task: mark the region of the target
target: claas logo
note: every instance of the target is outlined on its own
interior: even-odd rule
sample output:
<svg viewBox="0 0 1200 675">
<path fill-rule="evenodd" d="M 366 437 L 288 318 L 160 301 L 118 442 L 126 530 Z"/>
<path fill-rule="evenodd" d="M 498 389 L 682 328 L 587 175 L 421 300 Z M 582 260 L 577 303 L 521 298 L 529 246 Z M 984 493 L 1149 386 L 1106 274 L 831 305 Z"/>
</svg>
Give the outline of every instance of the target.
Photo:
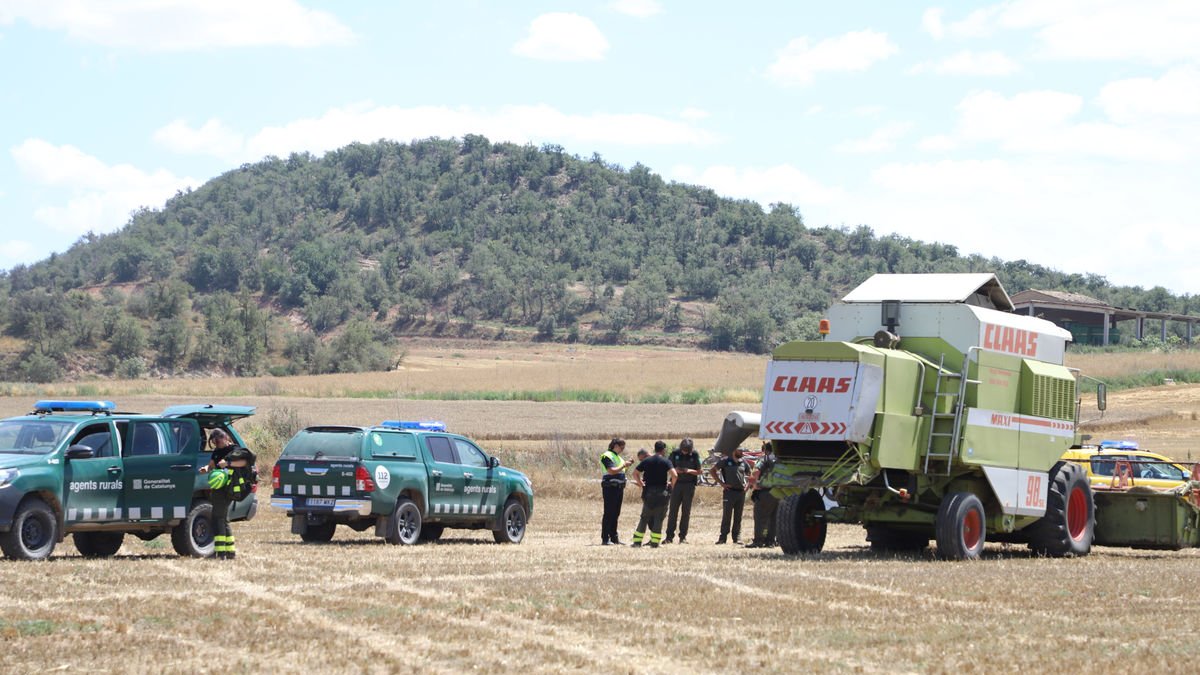
<svg viewBox="0 0 1200 675">
<path fill-rule="evenodd" d="M 845 393 L 849 391 L 853 381 L 851 377 L 834 378 L 830 377 L 817 377 L 777 376 L 772 389 L 777 392 L 838 393 Z"/>
</svg>

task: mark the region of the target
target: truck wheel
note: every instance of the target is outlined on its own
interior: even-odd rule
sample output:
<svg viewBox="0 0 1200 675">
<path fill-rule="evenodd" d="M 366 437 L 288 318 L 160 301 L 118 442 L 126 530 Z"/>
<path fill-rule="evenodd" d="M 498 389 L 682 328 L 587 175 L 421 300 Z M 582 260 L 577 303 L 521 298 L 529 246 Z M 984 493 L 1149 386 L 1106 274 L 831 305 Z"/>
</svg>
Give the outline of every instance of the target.
<svg viewBox="0 0 1200 675">
<path fill-rule="evenodd" d="M 327 521 L 319 524 L 308 523 L 304 532 L 300 535 L 302 540 L 309 543 L 326 543 L 332 540 L 336 529 L 337 523 L 333 521 Z"/>
<path fill-rule="evenodd" d="M 928 548 L 929 538 L 927 534 L 898 529 L 881 525 L 867 525 L 866 530 L 866 537 L 872 550 L 878 552 L 916 552 Z"/>
<path fill-rule="evenodd" d="M 525 534 L 527 522 L 527 516 L 524 506 L 516 499 L 508 499 L 504 506 L 500 520 L 497 524 L 499 529 L 493 531 L 494 540 L 498 543 L 518 544 L 522 541 Z"/>
<path fill-rule="evenodd" d="M 782 551 L 788 555 L 820 552 L 824 545 L 827 533 L 827 523 L 822 515 L 825 509 L 824 501 L 818 491 L 811 490 L 801 495 L 790 495 L 779 503 L 777 518 L 777 538 Z"/>
<path fill-rule="evenodd" d="M 399 545 L 412 545 L 418 543 L 422 526 L 422 516 L 420 510 L 412 500 L 402 496 L 398 501 L 395 510 L 388 518 L 385 540 L 388 544 Z"/>
<path fill-rule="evenodd" d="M 421 541 L 432 542 L 439 540 L 443 534 L 446 526 L 439 524 L 423 524 L 420 535 Z"/>
<path fill-rule="evenodd" d="M 0 548 L 7 558 L 18 560 L 41 560 L 50 556 L 58 540 L 57 531 L 58 524 L 55 514 L 43 500 L 37 497 L 27 497 L 19 506 L 14 516 L 11 528 L 7 533 L 0 533 Z"/>
<path fill-rule="evenodd" d="M 956 492 L 944 498 L 936 515 L 935 530 L 938 554 L 943 558 L 953 560 L 978 559 L 982 552 L 986 538 L 985 513 L 982 503 L 977 496 L 968 492 Z"/>
<path fill-rule="evenodd" d="M 73 534 L 73 541 L 77 550 L 84 558 L 104 558 L 114 556 L 121 548 L 125 534 L 121 532 L 79 532 Z"/>
<path fill-rule="evenodd" d="M 1069 462 L 1058 462 L 1050 473 L 1052 477 L 1047 494 L 1047 507 L 1044 517 L 1028 527 L 1029 545 L 1034 552 L 1053 557 L 1085 556 L 1089 553 L 1093 540 L 1095 521 L 1095 511 L 1092 490 L 1082 466 Z"/>
<path fill-rule="evenodd" d="M 192 557 L 203 558 L 212 557 L 214 550 L 213 505 L 207 500 L 200 499 L 193 503 L 184 520 L 171 531 L 172 546 L 179 555 Z"/>
</svg>

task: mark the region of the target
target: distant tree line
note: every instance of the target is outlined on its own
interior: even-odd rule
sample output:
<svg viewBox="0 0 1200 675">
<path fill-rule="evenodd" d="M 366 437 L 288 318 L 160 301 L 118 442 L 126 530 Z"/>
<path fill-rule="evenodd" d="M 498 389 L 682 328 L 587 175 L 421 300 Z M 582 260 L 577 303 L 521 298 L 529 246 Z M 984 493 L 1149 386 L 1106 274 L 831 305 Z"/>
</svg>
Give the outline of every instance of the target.
<svg viewBox="0 0 1200 675">
<path fill-rule="evenodd" d="M 0 274 L 0 328 L 14 346 L 1 368 L 4 379 L 47 381 L 83 371 L 138 378 L 150 372 L 217 371 L 240 374 L 349 372 L 395 366 L 396 336 L 423 334 L 594 342 L 687 342 L 717 350 L 766 351 L 782 340 L 815 337 L 818 317 L 833 300 L 874 273 L 995 271 L 1010 292 L 1038 287 L 1081 292 L 1123 307 L 1185 313 L 1193 301 L 1156 288 L 1112 287 L 1102 275 L 1063 273 L 1030 263 L 960 255 L 955 247 L 892 235 L 878 237 L 869 226 L 807 228 L 797 207 L 722 198 L 707 188 L 666 182 L 640 163 L 627 170 L 601 159 L 567 155 L 560 146 L 522 146 L 469 135 L 460 140 L 353 144 L 319 158 L 306 153 L 248 164 L 169 200 L 161 210 L 141 210 L 116 234 L 84 236 L 65 253 Z"/>
</svg>

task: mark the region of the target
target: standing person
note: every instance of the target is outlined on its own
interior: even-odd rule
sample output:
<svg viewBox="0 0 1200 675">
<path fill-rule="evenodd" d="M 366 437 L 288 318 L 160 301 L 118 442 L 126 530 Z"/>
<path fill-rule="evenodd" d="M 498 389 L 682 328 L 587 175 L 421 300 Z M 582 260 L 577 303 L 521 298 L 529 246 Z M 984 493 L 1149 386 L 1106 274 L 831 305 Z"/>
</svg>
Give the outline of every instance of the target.
<svg viewBox="0 0 1200 675">
<path fill-rule="evenodd" d="M 237 446 L 227 432 L 220 428 L 212 430 L 208 438 L 213 448 L 210 462 L 200 469 L 200 473 L 215 472 L 209 477 L 210 499 L 213 509 L 214 551 L 218 559 L 234 559 L 236 555 L 235 540 L 229 524 L 228 513 L 234 497 L 230 494 L 231 476 L 236 479 L 239 472 L 234 471 L 247 468 L 252 455 L 249 450 Z M 244 481 L 239 484 L 239 489 L 244 489 Z"/>
<path fill-rule="evenodd" d="M 778 499 L 772 495 L 770 490 L 763 486 L 775 464 L 776 459 L 769 441 L 762 444 L 762 456 L 755 465 L 754 469 L 750 476 L 749 483 L 753 489 L 751 498 L 753 505 L 754 533 L 753 540 L 747 548 L 773 548 L 776 544 L 775 522 L 778 505 Z"/>
<path fill-rule="evenodd" d="M 694 450 L 694 441 L 690 438 L 683 438 L 676 450 L 672 452 L 669 458 L 678 475 L 671 492 L 667 522 L 666 534 L 663 544 L 673 543 L 678 516 L 679 544 L 686 544 L 691 508 L 696 486 L 701 472 L 701 463 L 698 455 Z"/>
<path fill-rule="evenodd" d="M 659 440 L 654 444 L 654 454 L 640 462 L 635 469 L 638 481 L 643 487 L 642 496 L 643 506 L 640 520 L 632 539 L 632 547 L 641 547 L 646 531 L 649 526 L 649 546 L 657 549 L 662 539 L 662 525 L 671 493 L 671 489 L 677 478 L 677 473 L 665 456 L 666 442 Z"/>
<path fill-rule="evenodd" d="M 709 474 L 723 487 L 723 505 L 721 527 L 719 537 L 715 543 L 719 545 L 727 543 L 727 535 L 732 534 L 733 543 L 740 544 L 741 521 L 744 505 L 748 471 L 746 463 L 743 458 L 743 449 L 738 447 L 712 467 Z"/>
<path fill-rule="evenodd" d="M 601 479 L 602 492 L 604 508 L 602 522 L 602 545 L 621 545 L 618 536 L 618 524 L 626 482 L 625 470 L 632 464 L 632 460 L 625 460 L 620 453 L 624 451 L 626 443 L 625 439 L 613 438 L 610 442 L 606 451 L 601 455 L 600 460 L 605 472 Z"/>
</svg>

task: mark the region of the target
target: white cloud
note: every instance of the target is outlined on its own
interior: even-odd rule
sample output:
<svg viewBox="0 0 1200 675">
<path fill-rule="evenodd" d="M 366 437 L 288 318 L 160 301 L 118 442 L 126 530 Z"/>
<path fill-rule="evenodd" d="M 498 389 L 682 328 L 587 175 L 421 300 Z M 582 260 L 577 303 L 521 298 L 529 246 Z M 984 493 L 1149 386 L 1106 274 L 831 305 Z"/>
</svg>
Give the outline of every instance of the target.
<svg viewBox="0 0 1200 675">
<path fill-rule="evenodd" d="M 810 46 L 807 38 L 802 37 L 791 40 L 778 54 L 775 62 L 768 66 L 766 74 L 772 80 L 781 85 L 805 85 L 811 83 L 819 72 L 845 72 L 862 71 L 898 52 L 898 48 L 890 40 L 886 34 L 871 30 L 863 30 L 829 38 Z"/>
<path fill-rule="evenodd" d="M 1020 66 L 1015 61 L 998 51 L 979 52 L 961 51 L 935 63 L 922 63 L 910 69 L 911 73 L 933 72 L 938 74 L 951 75 L 982 76 L 1002 76 L 1011 74 L 1019 70 Z"/>
<path fill-rule="evenodd" d="M 966 19 L 948 24 L 945 32 L 962 39 L 989 35 L 999 29 L 1033 30 L 1041 56 L 1054 59 L 1096 61 L 1130 61 L 1163 65 L 1182 62 L 1200 63 L 1200 3 L 1177 0 L 1144 0 L 1137 2 L 1122 0 L 1013 0 L 972 12 Z"/>
<path fill-rule="evenodd" d="M 1100 274 L 1119 284 L 1163 285 L 1177 292 L 1200 292 L 1200 263 L 1194 253 L 1200 249 L 1200 228 L 1191 227 L 1195 206 L 1187 173 L 1161 167 L 1132 173 L 1122 166 L 1033 157 L 1010 160 L 971 160 L 884 164 L 872 173 L 871 185 L 836 207 L 841 221 L 871 223 L 878 232 L 895 232 L 926 241 L 940 241 L 956 245 L 962 253 L 977 253 L 1009 260 L 1023 259 L 1067 271 L 1086 271 Z"/>
<path fill-rule="evenodd" d="M 176 176 L 166 170 L 147 172 L 127 164 L 110 165 L 69 145 L 56 146 L 40 139 L 28 139 L 10 151 L 22 174 L 36 185 L 62 197 L 57 205 L 37 207 L 34 213 L 35 220 L 56 231 L 78 236 L 89 231 L 100 233 L 116 230 L 127 222 L 131 212 L 141 207 L 158 207 L 179 190 L 200 184 L 196 179 Z"/>
<path fill-rule="evenodd" d="M 183 154 L 208 155 L 228 159 L 237 157 L 244 144 L 243 137 L 230 129 L 217 119 L 210 119 L 198 128 L 193 128 L 186 120 L 178 119 L 155 131 L 152 137 L 156 142 L 171 151 Z"/>
<path fill-rule="evenodd" d="M 233 47 L 267 46 L 306 47 L 349 44 L 355 39 L 352 31 L 327 12 L 304 8 L 294 0 L 136 0 L 110 0 L 106 2 L 80 2 L 76 0 L 9 0 L 0 6 L 0 24 L 24 21 L 38 28 L 65 32 L 72 38 L 84 43 L 156 51 L 178 51 Z"/>
<path fill-rule="evenodd" d="M 971 93 L 957 106 L 959 121 L 953 133 L 942 138 L 922 140 L 917 147 L 924 149 L 945 149 L 951 146 L 963 147 L 976 144 L 994 144 L 1000 149 L 1011 153 L 1051 155 L 1076 158 L 1093 157 L 1152 162 L 1158 161 L 1175 162 L 1186 159 L 1195 148 L 1189 149 L 1189 142 L 1196 140 L 1195 134 L 1181 138 L 1152 125 L 1135 126 L 1080 120 L 1084 100 L 1078 95 L 1052 91 L 1021 92 L 1010 97 L 989 91 Z"/>
<path fill-rule="evenodd" d="M 878 128 L 872 134 L 865 138 L 842 142 L 835 147 L 836 151 L 854 154 L 871 154 L 891 151 L 895 148 L 896 142 L 910 131 L 913 125 L 907 122 L 893 122 Z"/>
<path fill-rule="evenodd" d="M 371 142 L 383 138 L 406 141 L 434 136 L 449 138 L 472 133 L 485 135 L 493 141 L 575 143 L 582 145 L 705 145 L 718 141 L 714 134 L 687 122 L 642 114 L 595 113 L 584 115 L 568 114 L 546 105 L 508 106 L 493 110 L 431 106 L 408 108 L 361 104 L 330 110 L 320 117 L 296 120 L 280 126 L 264 128 L 249 138 L 242 154 L 246 161 L 256 160 L 267 154 L 282 156 L 301 151 L 318 153 L 341 147 L 354 141 Z"/>
<path fill-rule="evenodd" d="M 945 32 L 945 28 L 942 20 L 943 10 L 939 8 L 927 8 L 922 15 L 922 26 L 927 33 L 936 40 L 941 40 L 944 36 Z"/>
<path fill-rule="evenodd" d="M 1161 121 L 1165 118 L 1191 118 L 1191 124 L 1200 126 L 1200 69 L 1185 67 L 1168 71 L 1159 78 L 1139 78 L 1122 80 L 1109 83 L 1102 88 L 1097 100 L 1111 120 L 1120 123 L 1137 123 L 1147 121 Z"/>
<path fill-rule="evenodd" d="M 36 250 L 33 244 L 26 240 L 10 239 L 5 241 L 0 241 L 0 270 L 4 269 L 8 269 L 15 265 L 31 262 L 35 257 Z"/>
<path fill-rule="evenodd" d="M 615 0 L 610 6 L 616 12 L 639 18 L 647 18 L 662 13 L 663 9 L 660 3 L 656 0 Z"/>
<path fill-rule="evenodd" d="M 513 53 L 533 59 L 556 61 L 595 61 L 602 60 L 610 45 L 592 20 L 577 14 L 556 12 L 537 16 L 531 23 L 526 37 L 513 46 Z"/>
<path fill-rule="evenodd" d="M 691 107 L 687 107 L 681 111 L 680 115 L 683 119 L 691 121 L 698 121 L 706 119 L 710 117 L 710 113 L 707 111 L 699 108 Z"/>
<path fill-rule="evenodd" d="M 765 206 L 777 202 L 789 203 L 803 208 L 807 205 L 836 203 L 844 199 L 844 191 L 837 187 L 824 185 L 795 167 L 788 165 L 780 165 L 764 168 L 738 168 L 730 166 L 712 166 L 699 170 L 687 165 L 680 165 L 672 168 L 670 175 L 672 179 L 680 182 L 705 186 L 724 196 L 754 200 Z"/>
</svg>

